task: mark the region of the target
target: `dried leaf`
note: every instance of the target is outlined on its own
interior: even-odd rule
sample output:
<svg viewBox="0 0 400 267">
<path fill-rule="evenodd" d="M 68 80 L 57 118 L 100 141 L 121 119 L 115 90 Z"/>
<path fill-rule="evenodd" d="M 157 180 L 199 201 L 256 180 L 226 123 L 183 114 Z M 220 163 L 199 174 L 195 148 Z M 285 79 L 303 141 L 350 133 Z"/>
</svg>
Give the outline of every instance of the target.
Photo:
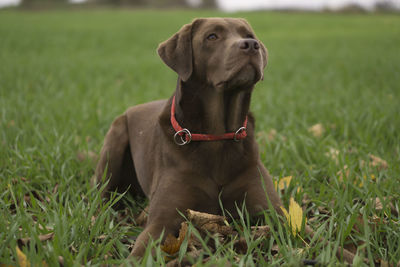
<svg viewBox="0 0 400 267">
<path fill-rule="evenodd" d="M 269 141 L 273 141 L 275 138 L 277 134 L 277 133 L 276 129 L 271 129 L 268 133 L 268 139 Z"/>
<path fill-rule="evenodd" d="M 383 260 L 384 259 L 380 259 L 380 267 L 389 267 L 390 266 L 388 262 Z"/>
<path fill-rule="evenodd" d="M 188 226 L 186 222 L 183 222 L 180 229 L 178 238 L 170 234 L 167 236 L 165 240 L 163 245 L 161 247 L 162 250 L 170 255 L 172 255 L 178 252 L 182 243 L 185 238 L 186 234 L 187 234 Z"/>
<path fill-rule="evenodd" d="M 187 216 L 190 221 L 200 230 L 212 233 L 217 233 L 223 235 L 227 235 L 232 234 L 233 230 L 229 225 L 225 217 L 223 216 L 199 212 L 188 209 L 187 212 Z"/>
<path fill-rule="evenodd" d="M 289 208 L 289 212 L 283 207 L 281 207 L 282 210 L 292 230 L 293 235 L 296 236 L 299 231 L 300 233 L 302 226 L 303 214 L 303 210 L 293 198 L 291 198 L 290 201 Z"/>
<path fill-rule="evenodd" d="M 344 181 L 344 177 L 345 178 L 347 179 L 349 176 L 349 170 L 347 165 L 344 165 L 343 170 L 339 170 L 341 171 L 337 172 L 338 177 L 339 175 L 339 181 L 342 182 Z"/>
<path fill-rule="evenodd" d="M 192 265 L 193 259 L 197 259 L 202 255 L 204 255 L 204 253 L 203 249 L 199 249 L 201 250 L 196 250 L 186 253 L 186 254 L 180 262 L 180 259 L 178 258 L 172 260 L 165 265 L 167 267 L 186 266 L 194 266 L 196 265 Z"/>
<path fill-rule="evenodd" d="M 15 184 L 21 183 L 19 182 L 24 182 L 29 183 L 30 181 L 24 177 L 20 177 L 18 178 L 14 178 L 13 177 L 12 182 L 13 186 Z"/>
<path fill-rule="evenodd" d="M 53 239 L 54 235 L 54 232 L 52 232 L 47 234 L 41 235 L 39 235 L 38 239 L 42 242 Z M 18 245 L 23 246 L 27 245 L 31 240 L 31 238 L 27 237 L 29 238 L 21 238 L 17 240 Z"/>
<path fill-rule="evenodd" d="M 326 156 L 334 161 L 335 161 L 336 165 L 340 164 L 339 163 L 338 157 L 339 155 L 339 150 L 336 149 L 331 147 L 330 149 L 329 147 L 329 151 L 325 153 Z"/>
<path fill-rule="evenodd" d="M 233 247 L 234 251 L 239 254 L 246 254 L 247 250 L 248 250 L 248 246 L 245 238 L 244 237 L 240 237 L 239 239 L 234 242 Z"/>
<path fill-rule="evenodd" d="M 90 151 L 86 151 L 80 152 L 82 151 L 77 152 L 77 158 L 79 162 L 83 162 L 87 160 L 91 162 L 92 164 L 96 164 L 98 160 L 99 157 L 97 153 L 94 152 L 89 150 Z"/>
<path fill-rule="evenodd" d="M 384 160 L 378 157 L 371 154 L 369 156 L 371 161 L 369 165 L 371 166 L 369 167 L 376 167 L 380 170 L 389 168 L 388 167 L 388 163 Z"/>
<path fill-rule="evenodd" d="M 280 191 L 286 189 L 284 188 L 288 188 L 291 182 L 292 178 L 292 176 L 287 176 L 282 178 L 278 181 L 280 182 L 276 181 L 274 182 L 275 186 L 275 189 Z"/>
<path fill-rule="evenodd" d="M 134 220 L 136 223 L 136 225 L 141 226 L 145 226 L 146 222 L 147 224 L 148 214 L 148 206 L 141 211 L 141 212 Z"/>
<path fill-rule="evenodd" d="M 55 195 L 58 191 L 59 184 L 57 183 L 56 183 L 52 191 L 52 194 Z"/>
<path fill-rule="evenodd" d="M 252 226 L 251 229 L 252 235 L 254 238 L 255 239 L 262 238 L 266 238 L 270 237 L 271 233 L 271 230 L 269 226 L 268 225 L 264 225 L 262 226 Z"/>
<path fill-rule="evenodd" d="M 322 124 L 321 123 L 317 123 L 319 124 L 316 124 L 312 126 L 307 130 L 314 135 L 316 137 L 321 137 L 323 134 L 325 130 Z"/>
<path fill-rule="evenodd" d="M 64 265 L 64 258 L 62 256 L 58 256 L 58 262 L 60 266 L 61 267 L 65 266 Z"/>
<path fill-rule="evenodd" d="M 390 209 L 392 214 L 396 215 L 397 217 L 398 213 L 395 207 L 391 201 L 392 201 L 392 197 L 383 197 L 382 200 L 380 198 L 376 197 L 373 201 L 375 205 L 375 210 L 377 211 L 381 211 L 384 209 L 384 205 L 382 202 L 384 202 Z"/>
<path fill-rule="evenodd" d="M 271 255 L 275 257 L 275 256 L 279 255 L 280 249 L 278 245 L 276 244 L 274 244 L 271 249 Z"/>
<path fill-rule="evenodd" d="M 307 206 L 310 202 L 311 204 L 311 199 L 307 193 L 305 193 L 304 195 L 303 193 L 302 204 L 303 206 Z"/>
</svg>

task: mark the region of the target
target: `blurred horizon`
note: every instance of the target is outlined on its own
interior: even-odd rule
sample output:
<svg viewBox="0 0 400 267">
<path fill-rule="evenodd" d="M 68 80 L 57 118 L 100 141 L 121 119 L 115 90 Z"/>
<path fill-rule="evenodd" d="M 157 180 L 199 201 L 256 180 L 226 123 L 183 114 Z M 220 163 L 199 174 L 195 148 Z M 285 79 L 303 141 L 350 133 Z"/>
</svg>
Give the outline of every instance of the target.
<svg viewBox="0 0 400 267">
<path fill-rule="evenodd" d="M 178 6 L 185 6 L 194 8 L 203 7 L 213 7 L 226 12 L 246 11 L 265 10 L 289 10 L 312 11 L 339 11 L 344 9 L 347 10 L 362 10 L 366 11 L 383 10 L 400 10 L 400 0 L 277 0 L 248 0 L 246 1 L 240 0 L 181 0 L 176 2 Z M 155 2 L 157 1 L 135 0 L 127 0 L 123 1 L 119 0 L 109 0 L 106 2 L 100 2 L 113 5 L 134 6 L 139 4 L 143 5 L 163 7 L 168 7 L 168 4 L 162 4 L 162 1 Z M 0 0 L 0 8 L 15 6 L 19 6 L 22 2 L 27 3 L 31 3 L 38 4 L 39 0 Z M 76 4 L 95 3 L 97 0 L 65 0 L 65 3 Z M 45 0 L 40 3 L 60 3 L 60 0 Z"/>
</svg>

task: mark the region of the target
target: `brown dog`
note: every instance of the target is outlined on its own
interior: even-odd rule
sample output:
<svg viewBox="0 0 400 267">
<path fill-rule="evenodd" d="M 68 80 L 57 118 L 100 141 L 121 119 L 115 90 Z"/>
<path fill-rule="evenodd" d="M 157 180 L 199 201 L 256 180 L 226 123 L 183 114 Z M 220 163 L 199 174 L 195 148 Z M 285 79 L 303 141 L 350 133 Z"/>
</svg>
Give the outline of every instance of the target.
<svg viewBox="0 0 400 267">
<path fill-rule="evenodd" d="M 221 214 L 219 196 L 224 208 L 234 214 L 236 210 L 235 203 L 239 205 L 245 201 L 249 214 L 255 214 L 269 207 L 262 183 L 263 179 L 270 202 L 278 209 L 281 203 L 267 171 L 261 162 L 254 136 L 254 120 L 249 111 L 250 98 L 254 86 L 263 76 L 263 70 L 267 63 L 267 51 L 263 44 L 258 40 L 250 26 L 244 19 L 209 18 L 195 20 L 190 24 L 183 26 L 180 31 L 159 46 L 158 53 L 163 61 L 180 76 L 175 93 L 175 118 L 178 124 L 192 133 L 193 140 L 197 133 L 223 136 L 226 132 L 228 140 L 204 141 L 189 140 L 188 132 L 177 133 L 171 123 L 171 106 L 174 99 L 156 101 L 132 107 L 114 121 L 106 136 L 96 171 L 97 182 L 101 182 L 105 168 L 110 179 L 106 189 L 107 193 L 116 190 L 123 192 L 130 186 L 130 192 L 136 195 L 144 195 L 149 198 L 148 221 L 144 230 L 139 236 L 131 254 L 138 256 L 142 255 L 149 237 L 158 238 L 162 232 L 176 234 L 183 219 L 176 210 L 184 211 L 189 208 L 195 210 L 215 214 Z M 241 128 L 248 119 L 246 129 Z"/>
<path fill-rule="evenodd" d="M 104 171 L 107 170 L 106 177 L 110 179 L 105 192 L 115 191 L 124 192 L 128 188 L 133 195 L 146 195 L 149 199 L 148 218 L 146 227 L 137 239 L 131 255 L 140 257 L 144 252 L 149 237 L 158 238 L 162 232 L 176 234 L 183 219 L 178 212 L 190 209 L 215 214 L 221 214 L 219 198 L 224 208 L 232 214 L 236 214 L 236 205 L 240 205 L 244 202 L 251 216 L 268 208 L 268 199 L 280 214 L 281 201 L 274 188 L 271 178 L 260 159 L 254 136 L 254 119 L 249 111 L 250 99 L 254 85 L 263 77 L 263 71 L 267 63 L 267 51 L 263 44 L 257 39 L 249 24 L 243 19 L 221 18 L 195 19 L 191 24 L 184 25 L 180 31 L 159 46 L 158 53 L 163 61 L 179 75 L 178 84 L 175 92 L 169 100 L 156 101 L 132 107 L 114 121 L 106 136 L 96 171 L 97 182 L 101 182 Z"/>
</svg>

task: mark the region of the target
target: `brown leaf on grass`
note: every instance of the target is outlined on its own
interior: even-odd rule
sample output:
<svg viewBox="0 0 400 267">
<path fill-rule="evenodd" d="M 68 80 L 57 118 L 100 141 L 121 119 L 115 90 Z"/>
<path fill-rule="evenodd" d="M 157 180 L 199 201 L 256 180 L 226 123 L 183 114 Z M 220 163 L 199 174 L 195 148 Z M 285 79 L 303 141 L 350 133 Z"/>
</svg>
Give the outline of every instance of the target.
<svg viewBox="0 0 400 267">
<path fill-rule="evenodd" d="M 41 196 L 37 191 L 32 191 L 23 195 L 23 200 L 21 204 L 21 200 L 17 199 L 17 203 L 14 203 L 14 201 L 11 202 L 9 208 L 12 211 L 10 212 L 15 212 L 16 209 L 18 205 L 23 205 L 32 206 L 31 197 L 32 195 L 33 197 L 41 202 L 44 202 L 44 200 Z"/>
<path fill-rule="evenodd" d="M 96 164 L 98 160 L 99 157 L 97 153 L 94 152 L 89 150 L 90 151 L 81 151 L 77 152 L 77 157 L 78 161 L 83 162 L 87 160 L 89 160 L 92 164 Z"/>
<path fill-rule="evenodd" d="M 383 260 L 384 259 L 380 259 L 379 262 L 379 266 L 382 267 L 391 267 L 395 265 L 391 264 L 390 263 L 390 266 L 388 262 Z"/>
<path fill-rule="evenodd" d="M 58 256 L 58 262 L 60 266 L 61 267 L 65 266 L 64 265 L 64 258 L 62 256 Z"/>
<path fill-rule="evenodd" d="M 378 157 L 371 154 L 369 155 L 371 162 L 369 164 L 370 167 L 375 167 L 379 170 L 386 169 L 388 168 L 388 163 L 384 160 Z"/>
<path fill-rule="evenodd" d="M 398 212 L 392 202 L 391 202 L 393 198 L 391 197 L 383 197 L 382 200 L 382 202 L 380 198 L 377 197 L 373 200 L 375 208 L 376 211 L 380 211 L 384 210 L 384 204 L 390 208 L 392 214 L 396 215 L 397 217 L 398 213 Z"/>
<path fill-rule="evenodd" d="M 304 206 L 308 206 L 309 203 L 311 203 L 311 199 L 307 193 L 305 193 L 304 195 L 303 193 L 302 204 Z"/>
<path fill-rule="evenodd" d="M 325 207 L 323 206 L 319 206 L 317 207 L 319 214 L 324 214 L 328 215 L 330 214 L 329 210 Z"/>
<path fill-rule="evenodd" d="M 334 161 L 335 161 L 336 165 L 340 164 L 339 163 L 339 159 L 338 158 L 339 154 L 339 150 L 338 150 L 334 148 L 330 147 L 328 152 L 325 153 L 326 156 Z"/>
<path fill-rule="evenodd" d="M 178 238 L 170 234 L 167 236 L 162 246 L 161 247 L 162 250 L 170 255 L 172 255 L 178 252 L 183 241 L 184 240 L 188 230 L 188 226 L 186 222 L 183 222 L 180 229 Z"/>
<path fill-rule="evenodd" d="M 54 232 L 49 232 L 51 233 L 40 235 L 39 236 L 39 241 L 43 242 L 49 240 L 53 239 L 54 235 Z M 28 245 L 31 240 L 31 238 L 29 237 L 25 238 L 21 238 L 17 240 L 17 243 L 20 247 Z"/>
<path fill-rule="evenodd" d="M 78 251 L 75 247 L 75 246 L 71 244 L 70 246 L 70 250 L 76 254 L 78 253 Z"/>
<path fill-rule="evenodd" d="M 276 137 L 277 133 L 276 129 L 271 129 L 268 133 L 268 139 L 269 141 L 273 141 Z"/>
<path fill-rule="evenodd" d="M 343 169 L 337 172 L 338 177 L 340 182 L 343 182 L 345 177 L 347 179 L 349 176 L 349 170 L 347 165 L 344 165 Z"/>
<path fill-rule="evenodd" d="M 166 267 L 175 267 L 188 266 L 192 266 L 192 260 L 190 259 L 196 259 L 200 257 L 203 253 L 203 252 L 202 248 L 201 250 L 196 250 L 188 252 L 183 258 L 182 261 L 179 261 L 179 258 L 172 260 L 166 264 Z M 204 259 L 203 262 L 204 262 L 208 259 Z"/>
<path fill-rule="evenodd" d="M 95 238 L 98 240 L 102 241 L 106 239 L 107 237 L 108 236 L 103 234 Z"/>
<path fill-rule="evenodd" d="M 269 238 L 271 235 L 271 230 L 269 226 L 267 225 L 263 225 L 265 226 L 252 226 L 251 228 L 251 232 L 254 239 L 265 238 Z M 241 237 L 235 241 L 233 245 L 235 252 L 236 252 L 240 254 L 244 254 L 248 251 L 248 246 L 245 237 Z"/>
<path fill-rule="evenodd" d="M 92 216 L 91 219 L 91 226 L 93 227 L 96 221 L 96 217 L 94 216 Z"/>
<path fill-rule="evenodd" d="M 246 253 L 248 249 L 247 243 L 245 238 L 243 237 L 238 238 L 240 239 L 235 240 L 234 245 L 233 243 L 233 248 L 236 253 L 241 254 L 246 254 Z"/>
<path fill-rule="evenodd" d="M 59 185 L 60 184 L 56 183 L 52 191 L 52 194 L 56 194 L 58 190 Z"/>
<path fill-rule="evenodd" d="M 229 225 L 225 217 L 223 216 L 199 212 L 188 209 L 187 211 L 187 215 L 188 219 L 192 222 L 194 226 L 200 230 L 212 233 L 218 233 L 222 235 L 228 235 L 233 233 L 232 229 Z"/>
<path fill-rule="evenodd" d="M 13 178 L 12 180 L 12 184 L 14 185 L 20 183 L 20 182 L 29 183 L 30 181 L 24 177 L 21 177 L 17 178 Z"/>
<path fill-rule="evenodd" d="M 14 120 L 10 120 L 7 124 L 7 128 L 9 128 L 15 126 L 15 121 Z"/>
<path fill-rule="evenodd" d="M 277 134 L 277 133 L 276 129 L 270 129 L 268 133 L 264 131 L 261 131 L 257 133 L 257 137 L 262 139 L 264 141 L 269 140 L 267 141 L 272 141 L 276 138 Z"/>
<path fill-rule="evenodd" d="M 147 207 L 143 209 L 139 215 L 135 218 L 135 221 L 138 226 L 143 226 L 147 223 L 148 213 L 148 205 Z"/>
<path fill-rule="evenodd" d="M 275 256 L 279 255 L 280 250 L 278 245 L 276 244 L 274 244 L 271 249 L 271 255 L 275 257 Z"/>
<path fill-rule="evenodd" d="M 353 243 L 350 243 L 346 244 L 342 247 L 345 249 L 349 251 L 354 254 L 358 253 L 357 252 L 357 246 Z"/>
<path fill-rule="evenodd" d="M 254 239 L 263 238 L 269 238 L 271 235 L 271 230 L 269 226 L 268 225 L 265 225 L 261 226 L 252 226 L 251 229 L 252 234 L 254 238 Z"/>
<path fill-rule="evenodd" d="M 321 123 L 317 123 L 319 124 L 316 124 L 310 127 L 308 130 L 311 134 L 313 134 L 314 137 L 318 137 L 318 138 L 322 136 L 325 130 L 324 127 Z"/>
</svg>

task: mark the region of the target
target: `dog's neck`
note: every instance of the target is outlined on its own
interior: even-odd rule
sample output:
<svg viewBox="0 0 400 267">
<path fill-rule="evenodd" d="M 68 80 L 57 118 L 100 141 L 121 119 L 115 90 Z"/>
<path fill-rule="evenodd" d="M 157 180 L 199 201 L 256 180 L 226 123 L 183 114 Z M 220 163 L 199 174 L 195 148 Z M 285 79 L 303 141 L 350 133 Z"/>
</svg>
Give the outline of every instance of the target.
<svg viewBox="0 0 400 267">
<path fill-rule="evenodd" d="M 229 90 L 219 91 L 211 86 L 205 85 L 199 85 L 199 83 L 190 81 L 184 82 L 178 80 L 176 92 L 176 118 L 183 128 L 186 128 L 195 133 L 214 134 L 222 134 L 228 132 L 235 132 L 241 127 L 249 111 L 250 100 L 251 96 L 252 88 L 237 88 Z"/>
</svg>

